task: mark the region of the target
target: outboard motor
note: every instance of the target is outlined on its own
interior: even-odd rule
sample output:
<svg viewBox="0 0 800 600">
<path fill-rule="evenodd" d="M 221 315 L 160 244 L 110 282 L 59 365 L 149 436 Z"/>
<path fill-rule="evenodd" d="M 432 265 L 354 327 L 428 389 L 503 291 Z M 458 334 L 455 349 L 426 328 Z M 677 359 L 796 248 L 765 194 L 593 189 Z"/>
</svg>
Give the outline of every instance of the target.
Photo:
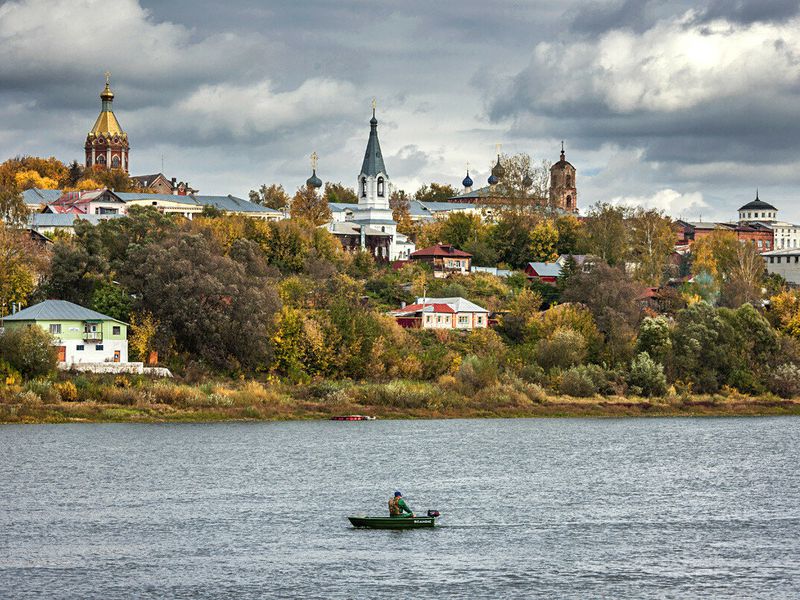
<svg viewBox="0 0 800 600">
<path fill-rule="evenodd" d="M 440 516 L 440 512 L 436 510 L 428 510 L 427 512 L 427 516 L 429 517 L 433 517 L 435 518 Z"/>
</svg>

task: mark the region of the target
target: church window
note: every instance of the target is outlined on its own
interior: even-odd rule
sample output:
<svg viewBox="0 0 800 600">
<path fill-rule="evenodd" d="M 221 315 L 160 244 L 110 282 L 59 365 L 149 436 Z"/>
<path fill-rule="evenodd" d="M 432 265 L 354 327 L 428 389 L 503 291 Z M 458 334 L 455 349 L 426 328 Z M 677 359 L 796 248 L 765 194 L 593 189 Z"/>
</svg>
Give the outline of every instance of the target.
<svg viewBox="0 0 800 600">
<path fill-rule="evenodd" d="M 572 185 L 572 179 L 571 175 L 567 175 L 566 178 L 566 185 L 567 187 L 571 187 Z"/>
<path fill-rule="evenodd" d="M 86 164 L 87 166 L 91 166 L 92 165 L 92 161 L 90 157 L 86 159 Z"/>
<path fill-rule="evenodd" d="M 572 199 L 571 195 L 567 195 L 566 200 L 566 206 L 567 208 L 571 208 L 572 204 Z"/>
<path fill-rule="evenodd" d="M 118 168 L 120 164 L 120 160 L 118 156 L 114 156 L 112 159 L 112 167 L 114 168 Z"/>
<path fill-rule="evenodd" d="M 377 193 L 379 197 L 383 197 L 384 195 L 384 181 L 383 177 L 379 177 L 377 181 Z"/>
<path fill-rule="evenodd" d="M 115 144 L 119 142 L 119 139 L 116 135 L 113 140 Z"/>
<path fill-rule="evenodd" d="M 97 163 L 102 165 L 106 163 L 106 161 L 105 156 L 101 155 L 97 158 Z"/>
<path fill-rule="evenodd" d="M 367 194 L 366 190 L 367 186 L 366 185 L 366 178 L 362 178 L 361 183 L 361 196 L 365 198 Z"/>
<path fill-rule="evenodd" d="M 381 232 L 385 232 L 385 226 L 381 226 Z"/>
</svg>

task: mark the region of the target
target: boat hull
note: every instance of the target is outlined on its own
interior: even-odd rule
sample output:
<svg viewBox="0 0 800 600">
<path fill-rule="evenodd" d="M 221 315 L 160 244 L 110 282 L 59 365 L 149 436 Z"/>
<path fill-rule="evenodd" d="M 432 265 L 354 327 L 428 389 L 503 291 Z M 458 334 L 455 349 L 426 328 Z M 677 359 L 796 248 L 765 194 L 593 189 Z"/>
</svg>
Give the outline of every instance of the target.
<svg viewBox="0 0 800 600">
<path fill-rule="evenodd" d="M 352 516 L 347 518 L 354 527 L 363 528 L 386 529 L 404 529 L 429 528 L 435 526 L 435 517 L 422 516 L 418 517 L 365 517 Z"/>
</svg>

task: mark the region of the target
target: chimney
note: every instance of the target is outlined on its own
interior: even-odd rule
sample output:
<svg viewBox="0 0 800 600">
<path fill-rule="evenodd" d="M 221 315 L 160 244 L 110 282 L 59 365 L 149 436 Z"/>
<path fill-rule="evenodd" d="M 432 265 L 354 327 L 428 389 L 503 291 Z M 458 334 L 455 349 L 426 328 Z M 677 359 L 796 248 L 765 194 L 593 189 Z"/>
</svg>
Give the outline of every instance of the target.
<svg viewBox="0 0 800 600">
<path fill-rule="evenodd" d="M 400 307 L 401 309 L 406 307 L 406 303 L 405 301 L 401 301 L 401 305 Z"/>
</svg>

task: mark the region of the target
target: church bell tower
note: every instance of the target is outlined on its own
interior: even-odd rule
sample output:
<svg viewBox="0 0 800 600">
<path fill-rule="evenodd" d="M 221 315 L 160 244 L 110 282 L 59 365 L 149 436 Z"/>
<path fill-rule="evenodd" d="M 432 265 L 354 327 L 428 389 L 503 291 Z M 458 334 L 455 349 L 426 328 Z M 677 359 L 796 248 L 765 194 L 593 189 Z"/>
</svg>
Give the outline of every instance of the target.
<svg viewBox="0 0 800 600">
<path fill-rule="evenodd" d="M 563 141 L 560 155 L 560 159 L 557 163 L 553 164 L 550 170 L 550 183 L 549 196 L 550 206 L 569 213 L 578 213 L 577 203 L 576 170 L 574 166 L 566 160 Z"/>
<path fill-rule="evenodd" d="M 104 90 L 100 93 L 101 103 L 101 111 L 87 137 L 85 144 L 85 164 L 87 168 L 104 170 L 111 169 L 120 169 L 127 173 L 129 172 L 128 160 L 129 156 L 129 145 L 127 135 L 122 129 L 113 111 L 112 106 L 114 95 L 110 87 L 110 73 L 106 72 L 106 82 Z"/>
</svg>

